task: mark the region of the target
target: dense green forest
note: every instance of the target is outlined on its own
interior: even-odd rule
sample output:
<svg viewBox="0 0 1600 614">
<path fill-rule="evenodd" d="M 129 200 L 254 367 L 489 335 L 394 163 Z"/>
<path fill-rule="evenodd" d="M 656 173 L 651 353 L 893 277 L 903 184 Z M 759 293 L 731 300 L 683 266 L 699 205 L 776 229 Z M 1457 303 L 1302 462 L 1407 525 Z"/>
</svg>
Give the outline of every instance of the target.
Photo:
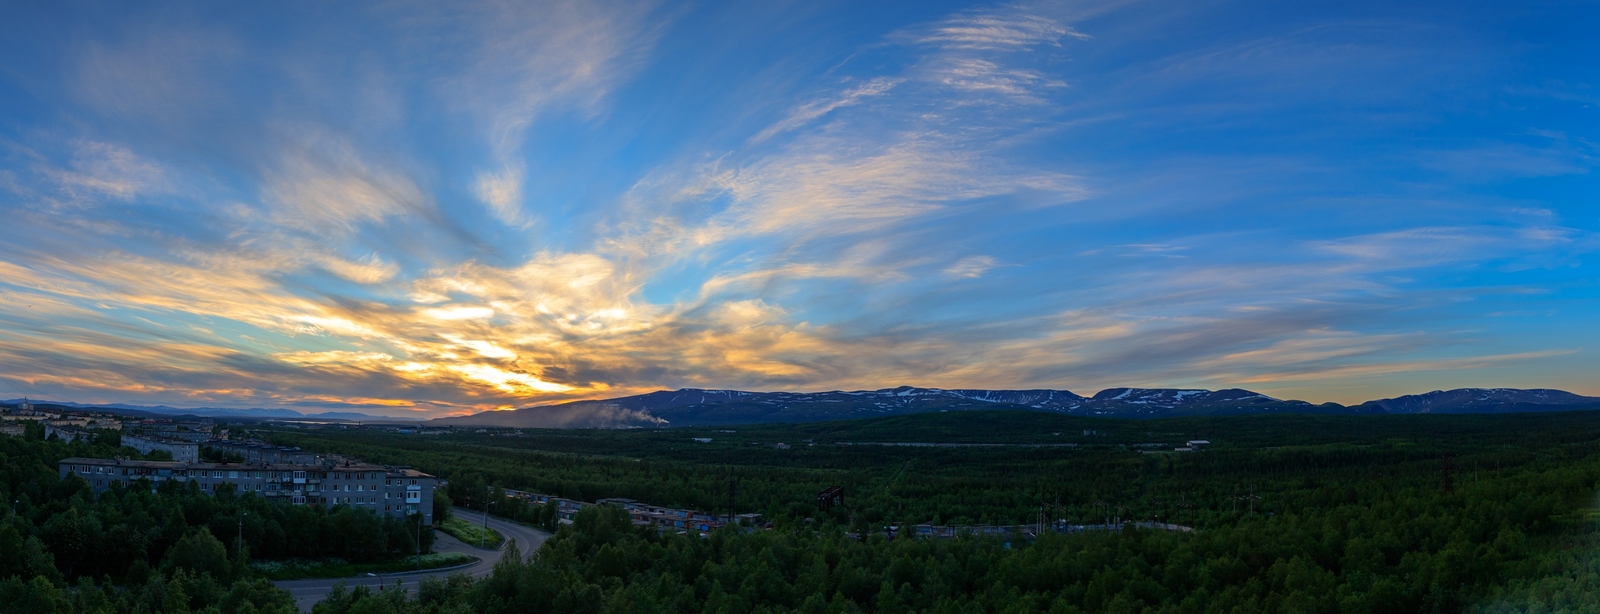
<svg viewBox="0 0 1600 614">
<path fill-rule="evenodd" d="M 1493 416 L 1269 416 L 1129 421 L 1004 412 L 954 412 L 838 423 L 709 429 L 461 432 L 423 437 L 374 428 L 260 428 L 260 433 L 282 443 L 342 452 L 452 477 L 440 498 L 559 529 L 529 563 L 504 562 L 488 578 L 429 581 L 412 596 L 396 591 L 337 590 L 319 612 L 1400 612 L 1600 612 L 1596 494 L 1600 484 L 1600 413 Z M 96 498 L 79 478 L 56 478 L 60 457 L 130 454 L 108 433 L 91 442 L 42 441 L 33 435 L 0 440 L 0 495 L 14 502 L 0 526 L 0 556 L 0 612 L 288 612 L 288 596 L 250 573 L 247 559 L 333 556 L 364 561 L 410 553 L 415 536 L 406 524 L 352 509 L 280 506 L 248 494 L 203 494 L 175 483 L 114 488 Z M 762 513 L 769 526 L 728 528 L 703 538 L 635 528 L 618 508 L 587 508 L 573 524 L 557 525 L 549 509 L 504 496 L 504 488 L 535 490 L 584 500 L 613 496 L 726 513 L 733 481 L 732 511 Z M 1196 531 L 1119 530 L 927 540 L 885 530 L 906 524 L 1026 524 L 1042 518 L 1089 524 L 1118 519 L 1175 521 Z M 815 505 L 819 489 L 843 485 L 845 503 L 824 512 Z M 1192 438 L 1211 441 L 1202 452 L 1171 451 Z"/>
<path fill-rule="evenodd" d="M 323 611 L 442 611 L 465 604 L 478 613 L 551 608 L 579 611 L 861 611 L 1264 612 L 1595 611 L 1595 495 L 1600 476 L 1600 415 L 1590 413 L 1496 416 L 1269 416 L 1137 421 L 1089 419 L 1026 413 L 954 412 L 841 423 L 708 429 L 617 431 L 503 431 L 420 437 L 375 430 L 290 430 L 271 433 L 281 441 L 309 447 L 329 447 L 456 477 L 458 502 L 480 507 L 479 483 L 587 499 L 620 495 L 654 503 L 726 511 L 729 477 L 738 479 L 736 510 L 763 512 L 772 529 L 720 532 L 707 539 L 634 530 L 623 517 L 596 510 L 560 532 L 530 565 L 507 565 L 491 579 L 437 585 L 409 602 L 397 594 L 346 593 Z M 924 523 L 1030 523 L 1039 518 L 1043 501 L 1050 516 L 1088 524 L 1111 518 L 1172 521 L 1198 528 L 1192 533 L 1136 530 L 1005 538 L 887 539 L 885 525 Z M 829 484 L 846 486 L 846 504 L 824 514 L 813 504 L 816 491 Z M 1212 449 L 1193 453 L 1170 452 L 1189 439 L 1208 439 Z"/>
<path fill-rule="evenodd" d="M 432 542 L 431 532 L 417 532 L 414 524 L 346 506 L 324 509 L 276 504 L 251 494 L 239 495 L 224 487 L 214 495 L 202 492 L 192 483 L 162 482 L 158 487 L 142 480 L 126 487 L 118 483 L 96 498 L 86 482 L 75 476 L 58 479 L 57 461 L 69 457 L 138 456 L 134 450 L 117 447 L 116 432 L 102 432 L 91 442 L 43 441 L 39 431 L 20 437 L 0 437 L 0 501 L 10 501 L 0 531 L 0 587 L 0 612 L 190 612 L 212 608 L 217 611 L 293 611 L 293 603 L 267 581 L 251 577 L 248 560 L 337 557 L 352 561 L 379 560 L 413 554 L 420 536 L 424 549 Z"/>
</svg>

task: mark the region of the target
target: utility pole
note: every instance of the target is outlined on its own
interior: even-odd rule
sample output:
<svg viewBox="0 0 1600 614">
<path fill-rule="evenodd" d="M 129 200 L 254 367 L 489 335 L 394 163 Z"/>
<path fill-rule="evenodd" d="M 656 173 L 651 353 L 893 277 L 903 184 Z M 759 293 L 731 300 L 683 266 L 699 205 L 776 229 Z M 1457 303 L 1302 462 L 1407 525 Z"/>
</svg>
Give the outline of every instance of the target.
<svg viewBox="0 0 1600 614">
<path fill-rule="evenodd" d="M 732 525 L 735 521 L 736 509 L 737 478 L 730 476 L 729 481 L 728 500 L 729 498 L 728 511 L 728 524 Z"/>
<path fill-rule="evenodd" d="M 417 523 L 415 547 L 416 552 L 417 566 L 419 570 L 421 565 L 420 559 L 421 555 L 420 546 L 420 532 L 422 524 L 422 515 L 420 511 L 415 515 Z"/>
<path fill-rule="evenodd" d="M 489 494 L 492 493 L 492 487 L 485 487 L 487 488 L 484 507 L 483 529 L 480 534 L 480 549 L 484 547 L 487 531 L 488 510 L 491 503 Z"/>
<path fill-rule="evenodd" d="M 243 518 L 248 515 L 248 512 L 242 512 L 238 520 L 238 534 L 236 546 L 237 548 L 237 553 L 242 561 L 243 555 L 242 526 Z"/>
<path fill-rule="evenodd" d="M 1252 518 L 1253 516 L 1253 508 L 1255 500 L 1261 498 L 1255 495 L 1254 494 L 1254 484 L 1251 482 L 1249 489 L 1249 493 L 1247 497 L 1243 497 L 1249 501 L 1249 512 Z"/>
</svg>

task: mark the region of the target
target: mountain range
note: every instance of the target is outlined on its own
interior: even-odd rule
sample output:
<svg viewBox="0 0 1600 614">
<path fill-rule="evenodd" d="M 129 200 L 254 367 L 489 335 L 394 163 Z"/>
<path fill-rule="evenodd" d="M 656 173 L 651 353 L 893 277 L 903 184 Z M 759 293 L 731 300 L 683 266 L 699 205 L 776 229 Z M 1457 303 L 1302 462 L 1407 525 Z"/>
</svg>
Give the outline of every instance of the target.
<svg viewBox="0 0 1600 614">
<path fill-rule="evenodd" d="M 1083 416 L 1146 418 L 1264 414 L 1328 414 L 1361 415 L 1459 413 L 1500 413 L 1600 409 L 1600 397 L 1588 397 L 1554 389 L 1456 389 L 1370 401 L 1356 405 L 1283 400 L 1243 389 L 1218 390 L 1146 388 L 1110 388 L 1087 397 L 1063 390 L 952 390 L 903 386 L 869 391 L 787 392 L 754 392 L 731 390 L 679 389 L 604 400 L 572 402 L 430 420 L 427 425 L 533 428 L 598 428 L 724 425 L 809 422 L 931 412 L 985 409 L 1033 410 Z"/>
<path fill-rule="evenodd" d="M 600 400 L 577 401 L 429 420 L 424 425 L 530 428 L 619 428 L 811 422 L 944 411 L 989 410 L 1027 410 L 1096 417 L 1149 418 L 1267 414 L 1331 414 L 1356 415 L 1498 413 L 1585 410 L 1600 410 L 1600 399 L 1551 389 L 1471 388 L 1431 392 L 1345 405 L 1279 399 L 1244 389 L 1109 388 L 1087 397 L 1064 390 L 1037 389 L 1017 390 L 940 389 L 904 386 L 877 390 L 809 392 L 757 392 L 733 390 L 682 389 Z M 362 421 L 418 421 L 414 418 L 369 415 L 355 412 L 306 413 L 280 408 L 182 408 L 117 404 L 83 404 L 53 400 L 36 405 L 106 411 L 136 417 L 198 417 L 273 420 Z M 23 399 L 11 399 L 0 404 L 13 406 Z"/>
<path fill-rule="evenodd" d="M 145 406 L 116 403 L 108 404 L 85 404 L 66 401 L 43 401 L 33 400 L 33 405 L 42 408 L 58 407 L 72 409 L 90 409 L 134 417 L 179 417 L 183 416 L 220 418 L 291 419 L 306 419 L 323 421 L 367 421 L 376 420 L 419 421 L 419 418 L 369 415 L 357 412 L 333 412 L 305 413 L 283 408 L 178 408 L 167 406 Z M 0 401 L 0 405 L 14 406 L 25 400 L 19 398 Z"/>
</svg>

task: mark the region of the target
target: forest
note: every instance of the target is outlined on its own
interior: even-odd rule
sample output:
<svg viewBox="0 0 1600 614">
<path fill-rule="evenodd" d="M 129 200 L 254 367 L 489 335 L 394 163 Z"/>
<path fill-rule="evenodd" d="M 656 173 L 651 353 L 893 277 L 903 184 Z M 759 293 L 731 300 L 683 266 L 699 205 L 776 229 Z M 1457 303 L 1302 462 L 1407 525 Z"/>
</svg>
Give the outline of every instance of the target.
<svg viewBox="0 0 1600 614">
<path fill-rule="evenodd" d="M 730 477 L 736 484 L 735 512 L 762 512 L 771 526 L 721 530 L 707 538 L 635 529 L 620 512 L 592 509 L 559 530 L 530 565 L 505 565 L 490 579 L 437 584 L 415 596 L 357 591 L 339 595 L 318 611 L 468 611 L 811 612 L 1322 612 L 1597 611 L 1595 488 L 1600 477 L 1600 414 L 1580 413 L 1504 416 L 1274 416 L 1128 421 L 1012 413 L 954 412 L 839 423 L 711 429 L 612 431 L 497 431 L 416 438 L 375 429 L 272 432 L 281 442 L 341 449 L 450 475 L 460 504 L 507 509 L 518 502 L 474 497 L 492 485 L 591 500 L 611 495 L 727 513 Z M 1159 519 L 1197 528 L 1191 533 L 1126 529 L 1119 533 L 919 539 L 887 532 L 889 526 L 922 523 L 1031 523 L 1042 515 L 1074 522 Z M 823 513 L 815 504 L 816 492 L 827 485 L 844 485 L 847 503 Z M 1209 451 L 1172 452 L 1193 438 L 1211 441 Z"/>
<path fill-rule="evenodd" d="M 847 422 L 715 429 L 462 431 L 425 438 L 384 428 L 237 426 L 281 443 L 414 467 L 451 478 L 438 499 L 552 528 L 556 533 L 526 564 L 507 559 L 489 577 L 429 581 L 413 593 L 338 589 L 316 608 L 321 613 L 667 612 L 1594 612 L 1600 584 L 1600 520 L 1594 511 L 1600 480 L 1600 413 L 1495 416 L 1266 416 L 1129 421 L 1015 412 L 951 412 Z M 289 612 L 294 604 L 247 565 L 250 560 L 296 557 L 378 559 L 411 553 L 416 534 L 404 524 L 348 508 L 282 507 L 247 494 L 205 495 L 172 483 L 115 488 L 96 498 L 79 478 L 56 478 L 60 457 L 130 455 L 110 434 L 89 443 L 0 437 L 0 495 L 14 502 L 1 527 L 0 612 Z M 763 521 L 699 536 L 636 527 L 618 507 L 590 506 L 569 523 L 557 523 L 550 508 L 504 495 L 509 488 L 587 500 L 613 496 L 715 512 L 760 513 Z M 915 524 L 1020 525 L 1046 521 L 1092 524 L 1120 520 L 1176 522 L 1194 531 L 1122 530 L 929 538 L 891 529 Z M 821 510 L 816 493 L 830 485 L 844 488 L 843 504 Z M 1174 452 L 1191 440 L 1207 440 L 1198 451 Z"/>
</svg>

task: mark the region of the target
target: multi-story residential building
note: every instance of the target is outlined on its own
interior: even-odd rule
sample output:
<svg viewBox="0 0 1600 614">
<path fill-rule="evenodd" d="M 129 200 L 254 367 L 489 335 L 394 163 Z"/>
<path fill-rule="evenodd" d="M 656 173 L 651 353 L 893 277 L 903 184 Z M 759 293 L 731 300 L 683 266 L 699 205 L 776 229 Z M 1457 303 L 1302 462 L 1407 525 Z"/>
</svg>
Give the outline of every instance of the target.
<svg viewBox="0 0 1600 614">
<path fill-rule="evenodd" d="M 121 436 L 121 445 L 130 447 L 144 454 L 157 450 L 165 451 L 169 453 L 174 461 L 179 462 L 192 463 L 200 461 L 199 444 L 185 441 L 163 439 L 151 436 L 131 433 L 126 433 Z"/>
<path fill-rule="evenodd" d="M 316 464 L 323 460 L 322 456 L 294 447 L 277 446 L 258 440 L 239 440 L 213 439 L 203 443 L 204 447 L 220 452 L 239 455 L 248 463 L 263 463 Z"/>
<path fill-rule="evenodd" d="M 77 427 L 84 428 L 88 427 L 92 420 L 86 417 L 68 415 L 58 419 L 50 420 L 49 424 L 59 427 Z"/>
<path fill-rule="evenodd" d="M 152 436 L 160 439 L 185 441 L 197 443 L 204 442 L 212 438 L 213 426 L 210 422 L 175 422 L 170 420 L 154 419 L 147 419 L 132 425 L 133 430 L 143 435 Z"/>
<path fill-rule="evenodd" d="M 51 422 L 47 422 L 44 427 L 46 438 L 55 437 L 64 442 L 71 442 L 80 440 L 87 441 L 93 440 L 93 434 L 86 431 L 68 427 L 58 426 Z"/>
<path fill-rule="evenodd" d="M 345 504 L 390 516 L 406 516 L 418 512 L 427 526 L 432 524 L 434 477 L 406 467 L 387 467 L 351 461 L 309 464 L 257 463 L 250 464 L 79 458 L 68 458 L 60 461 L 58 467 L 60 478 L 75 475 L 87 481 L 97 495 L 116 483 L 129 484 L 145 478 L 155 483 L 167 481 L 197 483 L 203 492 L 214 493 L 225 484 L 231 484 L 239 494 L 249 493 L 295 505 L 330 505 Z"/>
</svg>

